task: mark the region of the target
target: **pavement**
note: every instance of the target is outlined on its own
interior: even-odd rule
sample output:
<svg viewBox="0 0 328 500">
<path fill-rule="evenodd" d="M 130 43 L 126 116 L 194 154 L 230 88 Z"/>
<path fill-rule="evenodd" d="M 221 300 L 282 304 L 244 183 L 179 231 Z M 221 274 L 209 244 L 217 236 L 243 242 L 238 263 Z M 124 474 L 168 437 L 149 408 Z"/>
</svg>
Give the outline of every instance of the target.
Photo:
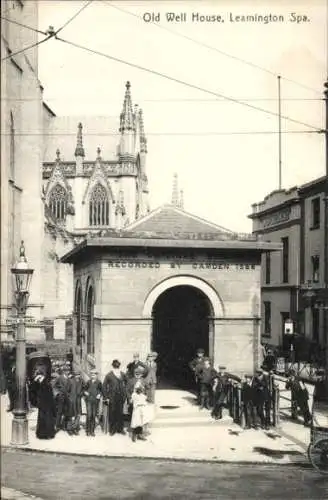
<svg viewBox="0 0 328 500">
<path fill-rule="evenodd" d="M 116 457 L 152 459 L 164 459 L 188 461 L 230 462 L 241 463 L 291 464 L 308 462 L 306 452 L 310 438 L 310 431 L 300 423 L 295 423 L 288 420 L 288 415 L 282 416 L 280 428 L 266 430 L 242 430 L 225 412 L 221 420 L 216 421 L 212 419 L 208 410 L 201 410 L 194 403 L 194 396 L 186 391 L 167 389 L 158 390 L 156 395 L 155 417 L 150 429 L 151 433 L 147 440 L 133 443 L 128 435 L 104 435 L 98 426 L 95 437 L 87 437 L 82 430 L 79 436 L 70 436 L 61 430 L 53 440 L 38 440 L 35 435 L 37 411 L 32 411 L 29 415 L 29 444 L 21 448 L 40 452 L 107 457 Z M 2 447 L 12 447 L 10 443 L 12 414 L 6 412 L 7 396 L 1 396 L 1 439 Z"/>
<path fill-rule="evenodd" d="M 14 489 L 1 486 L 1 499 L 4 500 L 42 500 L 41 498 L 18 491 Z"/>
</svg>

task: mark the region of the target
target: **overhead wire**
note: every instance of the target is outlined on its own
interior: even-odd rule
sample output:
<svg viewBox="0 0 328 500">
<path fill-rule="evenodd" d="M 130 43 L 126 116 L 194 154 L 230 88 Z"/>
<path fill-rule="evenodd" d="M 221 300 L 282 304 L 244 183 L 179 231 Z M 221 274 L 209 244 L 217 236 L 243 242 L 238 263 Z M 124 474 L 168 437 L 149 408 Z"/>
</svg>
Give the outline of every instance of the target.
<svg viewBox="0 0 328 500">
<path fill-rule="evenodd" d="M 161 72 L 122 59 L 105 53 L 62 38 L 57 36 L 56 39 L 62 42 L 85 51 L 108 59 L 140 70 L 152 74 L 195 90 L 209 94 L 223 99 L 269 115 L 277 117 L 278 113 L 241 101 L 232 97 L 226 96 L 221 93 L 215 92 L 179 79 Z M 284 115 L 281 118 L 288 121 L 311 128 L 320 132 L 321 127 L 314 126 L 298 120 L 293 119 Z"/>
<path fill-rule="evenodd" d="M 213 99 L 189 98 L 166 98 L 161 99 L 139 99 L 138 103 L 150 102 L 155 103 L 169 103 L 198 102 L 217 102 L 215 103 L 225 102 L 225 99 L 221 98 Z M 244 102 L 257 102 L 272 101 L 277 102 L 279 98 L 250 98 L 234 97 L 237 99 Z M 300 102 L 305 101 L 317 101 L 315 102 L 325 101 L 325 98 L 281 98 L 281 102 L 288 101 L 296 101 Z M 66 98 L 58 97 L 47 97 L 46 99 L 47 101 L 66 100 L 80 100 L 80 97 L 75 97 L 71 96 Z M 1 98 L 1 100 L 27 101 L 32 100 L 38 100 L 35 98 L 11 98 L 7 97 L 5 98 Z M 93 99 L 84 97 L 84 101 L 92 101 Z M 106 115 L 107 117 L 114 116 L 116 117 L 116 115 Z M 118 101 L 113 99 L 113 103 Z"/>
<path fill-rule="evenodd" d="M 226 52 L 222 50 L 195 39 L 187 35 L 185 35 L 165 26 L 162 25 L 156 22 L 152 22 L 151 24 L 176 36 L 183 38 L 203 47 L 216 52 L 226 57 L 230 58 L 254 68 L 276 77 L 281 76 L 281 79 L 297 85 L 315 93 L 321 94 L 321 92 L 297 81 L 283 76 L 255 63 Z M 137 18 L 144 22 L 142 16 L 141 16 L 123 8 L 113 4 L 110 0 L 99 0 L 104 4 L 119 11 Z"/>
<path fill-rule="evenodd" d="M 217 131 L 210 131 L 208 132 L 147 132 L 147 136 L 208 136 L 212 135 L 219 136 L 248 135 L 269 135 L 278 134 L 278 131 L 229 131 L 225 132 Z M 67 137 L 69 136 L 76 137 L 76 133 L 63 131 L 61 132 L 44 133 L 42 132 L 15 132 L 15 136 L 63 136 Z M 121 132 L 100 132 L 91 133 L 83 132 L 83 137 L 94 136 L 98 137 L 121 136 Z M 301 131 L 287 130 L 281 131 L 282 134 L 317 134 L 324 133 L 324 129 L 320 130 L 299 130 Z M 10 135 L 9 131 L 8 133 L 3 133 L 0 135 Z"/>
<path fill-rule="evenodd" d="M 24 24 L 18 22 L 1 16 L 1 19 L 11 22 L 27 29 L 33 30 L 35 32 L 42 34 L 46 36 L 46 38 L 32 44 L 28 46 L 18 50 L 15 52 L 11 52 L 5 57 L 0 60 L 4 61 L 24 52 L 30 49 L 38 46 L 52 38 L 55 38 L 57 34 L 63 30 L 69 24 L 87 7 L 91 4 L 93 0 L 90 0 L 84 5 L 56 31 L 50 31 L 51 26 L 47 32 L 41 31 Z"/>
<path fill-rule="evenodd" d="M 10 19 L 4 16 L 0 16 L 1 19 L 11 23 L 15 24 L 19 26 L 30 30 L 40 34 L 47 35 L 47 33 L 43 31 L 37 29 L 12 19 Z"/>
<path fill-rule="evenodd" d="M 55 32 L 55 36 L 65 28 L 85 9 L 93 2 L 93 0 L 89 0 L 69 19 L 57 30 Z"/>
<path fill-rule="evenodd" d="M 38 46 L 42 44 L 47 41 L 55 35 L 51 34 L 44 39 L 40 41 L 34 43 L 28 46 L 16 51 L 17 52 L 12 52 L 8 49 L 9 50 L 9 54 L 1 59 L 1 61 L 6 61 L 4 60 L 10 59 L 21 53 L 25 52 L 30 49 Z"/>
<path fill-rule="evenodd" d="M 93 0 L 89 0 L 86 4 L 81 7 L 68 21 L 57 30 L 49 35 L 44 39 L 21 50 L 10 54 L 1 60 L 7 59 L 45 42 L 50 38 L 56 37 L 58 40 L 84 50 L 136 68 L 151 73 L 187 86 L 216 96 L 223 100 L 246 106 L 252 109 L 275 116 L 278 116 L 278 114 L 268 110 L 249 104 L 248 102 L 262 99 L 255 99 L 242 100 L 223 95 L 203 88 L 150 69 L 123 60 L 95 50 L 58 37 L 57 34 L 65 28 L 70 23 L 87 7 L 91 4 Z M 231 55 L 205 44 L 207 48 L 215 50 L 229 57 L 233 57 L 243 63 L 252 65 L 257 68 L 275 75 L 276 74 L 264 68 L 237 57 Z M 280 118 L 314 129 L 319 132 L 321 132 L 321 128 L 293 119 L 287 116 L 283 116 Z M 112 7 L 141 19 L 141 17 L 131 12 L 116 6 L 106 0 L 101 1 Z M 172 32 L 173 34 L 187 38 L 196 43 L 204 44 L 193 39 L 157 24 L 154 25 Z M 28 29 L 45 34 L 45 33 L 30 27 L 3 17 L 2 18 L 10 22 L 14 22 Z M 299 84 L 299 82 L 292 81 L 294 83 Z M 194 99 L 185 101 L 193 101 Z M 271 100 L 269 99 L 263 99 L 264 100 Z"/>
</svg>

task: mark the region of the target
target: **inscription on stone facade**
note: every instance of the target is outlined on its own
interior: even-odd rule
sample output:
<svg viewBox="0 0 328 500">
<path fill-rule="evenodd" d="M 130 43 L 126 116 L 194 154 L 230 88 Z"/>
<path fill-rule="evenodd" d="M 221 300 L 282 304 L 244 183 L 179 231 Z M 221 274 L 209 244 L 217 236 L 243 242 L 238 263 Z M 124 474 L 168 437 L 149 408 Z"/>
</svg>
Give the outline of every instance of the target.
<svg viewBox="0 0 328 500">
<path fill-rule="evenodd" d="M 246 263 L 242 264 L 232 263 L 226 263 L 211 261 L 192 261 L 186 262 L 181 260 L 181 261 L 168 262 L 169 267 L 172 269 L 179 269 L 185 266 L 185 265 L 190 266 L 195 270 L 230 270 L 240 271 L 255 270 L 255 265 Z M 132 260 L 134 261 L 114 260 L 110 260 L 108 263 L 108 267 L 112 268 L 129 269 L 156 269 L 160 268 L 162 264 L 157 261 L 152 261 L 148 260 L 142 261 Z M 168 264 L 165 263 L 164 266 Z"/>
<path fill-rule="evenodd" d="M 291 211 L 291 209 L 292 208 L 288 207 L 275 213 L 262 219 L 263 227 L 264 228 L 272 227 L 273 226 L 286 222 L 290 219 Z"/>
</svg>

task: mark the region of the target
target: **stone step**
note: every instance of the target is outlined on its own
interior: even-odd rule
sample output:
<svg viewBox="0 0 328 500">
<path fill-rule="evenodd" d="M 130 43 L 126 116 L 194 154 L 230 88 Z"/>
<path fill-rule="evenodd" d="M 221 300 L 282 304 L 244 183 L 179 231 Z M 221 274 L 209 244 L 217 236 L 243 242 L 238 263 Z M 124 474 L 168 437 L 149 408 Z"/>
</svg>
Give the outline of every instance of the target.
<svg viewBox="0 0 328 500">
<path fill-rule="evenodd" d="M 218 426 L 232 425 L 233 421 L 231 417 L 224 417 L 219 420 L 215 420 L 209 416 L 205 417 L 189 418 L 183 418 L 179 417 L 167 419 L 156 418 L 151 424 L 151 428 L 156 428 L 179 427 L 197 427 Z"/>
</svg>

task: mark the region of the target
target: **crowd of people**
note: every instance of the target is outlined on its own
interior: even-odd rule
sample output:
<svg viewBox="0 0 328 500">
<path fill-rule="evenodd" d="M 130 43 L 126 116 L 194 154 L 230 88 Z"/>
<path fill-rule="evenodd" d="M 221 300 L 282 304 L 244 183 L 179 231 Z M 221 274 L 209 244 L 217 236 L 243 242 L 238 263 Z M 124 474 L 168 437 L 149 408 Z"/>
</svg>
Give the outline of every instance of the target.
<svg viewBox="0 0 328 500">
<path fill-rule="evenodd" d="M 146 439 L 149 432 L 149 424 L 154 417 L 155 394 L 157 385 L 157 352 L 150 353 L 145 361 L 141 361 L 139 354 L 135 353 L 132 360 L 123 372 L 119 359 L 113 360 L 111 369 L 101 382 L 96 370 L 92 370 L 88 379 L 83 378 L 82 373 L 73 369 L 73 354 L 71 349 L 64 363 L 53 362 L 51 378 L 44 366 L 37 366 L 28 385 L 28 398 L 27 405 L 38 409 L 36 436 L 40 439 L 53 439 L 58 431 L 63 430 L 71 436 L 79 435 L 82 428 L 81 423 L 84 406 L 86 418 L 83 427 L 87 436 L 95 436 L 96 426 L 100 426 L 103 433 L 112 435 L 129 433 L 133 441 Z M 232 379 L 224 366 L 219 366 L 216 371 L 203 349 L 198 349 L 196 357 L 188 364 L 194 376 L 199 409 L 209 410 L 214 419 L 222 419 L 224 408 L 230 404 Z M 255 428 L 268 429 L 272 423 L 271 418 L 273 400 L 272 379 L 260 368 L 254 374 L 245 374 L 241 381 L 241 407 L 246 429 Z M 309 395 L 305 385 L 294 372 L 290 372 L 285 388 L 291 391 L 292 411 L 292 418 L 297 420 L 298 408 L 301 412 L 306 426 L 311 424 L 311 416 L 308 403 Z M 10 364 L 10 370 L 1 370 L 7 379 L 1 392 L 8 391 L 9 401 L 8 412 L 13 410 L 15 398 L 15 365 Z M 273 361 L 270 357 L 271 353 L 267 353 L 265 367 Z"/>
<path fill-rule="evenodd" d="M 111 369 L 101 381 L 96 370 L 91 370 L 89 379 L 84 380 L 81 373 L 72 369 L 72 361 L 68 360 L 62 367 L 55 363 L 53 375 L 50 380 L 42 366 L 38 366 L 29 387 L 29 398 L 32 405 L 38 409 L 36 436 L 40 439 L 52 439 L 60 429 L 72 436 L 80 434 L 81 430 L 82 404 L 83 400 L 86 409 L 85 432 L 87 436 L 95 436 L 95 429 L 98 424 L 104 434 L 131 434 L 132 441 L 141 440 L 146 440 L 149 433 L 148 425 L 153 418 L 156 386 L 157 353 L 153 352 L 148 355 L 145 362 L 141 361 L 138 353 L 134 354 L 133 361 L 129 363 L 125 372 L 121 370 L 121 364 L 119 360 L 113 360 Z"/>
<path fill-rule="evenodd" d="M 218 370 L 215 370 L 203 349 L 198 349 L 196 358 L 192 360 L 189 366 L 194 373 L 197 390 L 197 403 L 201 409 L 211 410 L 211 414 L 214 419 L 222 419 L 222 409 L 228 406 L 229 390 L 233 382 L 224 366 L 219 366 Z M 262 368 L 255 370 L 255 374 L 245 374 L 241 380 L 241 410 L 244 420 L 246 429 L 254 428 L 255 429 L 268 429 L 273 423 L 271 410 L 274 404 L 273 395 L 272 379 L 264 372 Z M 306 426 L 310 425 L 311 419 L 308 404 L 309 394 L 303 382 L 297 377 L 295 373 L 291 372 L 286 385 L 286 390 L 291 390 L 292 408 L 292 418 L 297 419 L 297 412 L 299 407 L 301 412 Z M 267 369 L 268 365 L 272 366 L 274 358 L 270 350 L 265 358 L 265 362 L 262 367 Z"/>
</svg>

